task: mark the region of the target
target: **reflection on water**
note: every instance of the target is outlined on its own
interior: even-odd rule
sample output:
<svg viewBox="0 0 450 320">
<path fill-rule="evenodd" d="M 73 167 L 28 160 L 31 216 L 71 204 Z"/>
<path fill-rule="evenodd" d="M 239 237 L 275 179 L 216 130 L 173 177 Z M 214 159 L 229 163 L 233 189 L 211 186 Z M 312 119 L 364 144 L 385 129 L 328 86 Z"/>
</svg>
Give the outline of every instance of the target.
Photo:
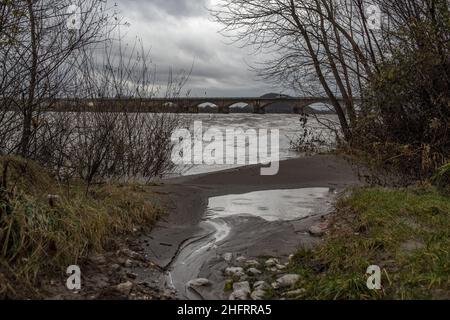
<svg viewBox="0 0 450 320">
<path fill-rule="evenodd" d="M 316 213 L 322 213 L 330 210 L 334 192 L 328 188 L 305 188 L 301 189 L 279 190 L 273 190 L 253 192 L 242 195 L 229 195 L 210 198 L 208 206 L 207 217 L 209 219 L 225 218 L 230 215 L 251 216 L 257 216 L 268 221 L 272 221 L 283 220 L 288 221 L 306 217 Z"/>
</svg>

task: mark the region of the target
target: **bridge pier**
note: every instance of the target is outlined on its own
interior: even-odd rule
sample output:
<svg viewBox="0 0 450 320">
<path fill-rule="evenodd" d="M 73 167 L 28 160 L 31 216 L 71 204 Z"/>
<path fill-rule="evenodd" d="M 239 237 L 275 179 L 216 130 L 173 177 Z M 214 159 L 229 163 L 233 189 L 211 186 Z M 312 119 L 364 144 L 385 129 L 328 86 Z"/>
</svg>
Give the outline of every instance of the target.
<svg viewBox="0 0 450 320">
<path fill-rule="evenodd" d="M 254 109 L 253 113 L 256 114 L 265 114 L 265 111 L 261 104 L 261 103 L 259 100 L 257 101 L 253 104 Z"/>
</svg>

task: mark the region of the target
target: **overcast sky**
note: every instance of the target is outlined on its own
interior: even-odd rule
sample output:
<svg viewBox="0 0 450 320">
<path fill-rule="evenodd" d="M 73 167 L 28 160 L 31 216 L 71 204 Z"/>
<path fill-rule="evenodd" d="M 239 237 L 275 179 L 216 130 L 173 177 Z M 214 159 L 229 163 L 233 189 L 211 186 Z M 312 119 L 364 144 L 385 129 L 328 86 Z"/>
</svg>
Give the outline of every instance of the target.
<svg viewBox="0 0 450 320">
<path fill-rule="evenodd" d="M 151 50 L 152 62 L 156 65 L 159 81 L 166 82 L 168 71 L 172 67 L 174 71 L 181 70 L 189 70 L 193 64 L 193 72 L 183 92 L 192 89 L 191 96 L 227 96 L 258 96 L 271 92 L 281 92 L 283 88 L 278 88 L 257 78 L 254 72 L 250 70 L 250 66 L 261 60 L 250 49 L 242 48 L 235 44 L 230 44 L 230 40 L 218 33 L 222 26 L 212 20 L 207 8 L 213 7 L 216 0 L 109 0 L 117 3 L 121 14 L 130 25 L 127 29 L 126 39 L 130 42 L 137 36 L 143 40 L 145 46 Z"/>
</svg>

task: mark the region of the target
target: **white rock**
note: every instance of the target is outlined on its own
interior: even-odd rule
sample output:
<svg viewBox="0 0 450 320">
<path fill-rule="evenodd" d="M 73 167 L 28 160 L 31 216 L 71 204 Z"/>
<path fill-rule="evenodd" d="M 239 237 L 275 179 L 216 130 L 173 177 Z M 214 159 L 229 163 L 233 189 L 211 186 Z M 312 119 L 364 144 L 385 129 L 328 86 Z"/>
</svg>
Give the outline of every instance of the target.
<svg viewBox="0 0 450 320">
<path fill-rule="evenodd" d="M 282 296 L 289 297 L 295 297 L 299 296 L 305 292 L 307 290 L 303 289 L 296 289 L 298 290 L 289 291 L 282 294 Z"/>
<path fill-rule="evenodd" d="M 260 275 L 262 272 L 259 270 L 255 268 L 249 268 L 247 271 L 248 274 L 250 275 L 257 276 L 255 275 Z"/>
<path fill-rule="evenodd" d="M 300 276 L 296 274 L 287 274 L 289 275 L 285 275 L 277 279 L 272 285 L 273 288 L 276 289 L 285 288 L 290 287 L 294 285 L 300 280 Z"/>
<path fill-rule="evenodd" d="M 231 262 L 233 257 L 233 254 L 231 253 L 227 253 L 223 254 L 222 258 L 227 262 Z"/>
<path fill-rule="evenodd" d="M 230 267 L 225 269 L 225 274 L 226 276 L 237 277 L 241 277 L 245 276 L 245 273 L 243 268 L 241 267 Z"/>
<path fill-rule="evenodd" d="M 239 291 L 235 291 L 230 295 L 229 300 L 248 300 L 249 298 L 249 292 L 242 290 L 237 290 Z"/>
<path fill-rule="evenodd" d="M 278 263 L 279 265 L 279 260 L 275 258 L 271 258 L 269 259 L 265 262 L 265 265 L 268 267 L 273 267 L 277 265 Z"/>
<path fill-rule="evenodd" d="M 236 258 L 236 262 L 239 263 L 244 263 L 247 259 L 247 258 L 243 256 L 239 256 L 241 257 Z"/>
<path fill-rule="evenodd" d="M 244 282 L 234 283 L 233 286 L 233 290 L 234 290 L 230 296 L 229 300 L 248 300 L 250 296 L 251 291 L 250 288 L 250 284 L 246 281 Z"/>
<path fill-rule="evenodd" d="M 275 267 L 279 270 L 283 270 L 288 266 L 281 264 L 277 264 Z"/>
<path fill-rule="evenodd" d="M 234 291 L 243 290 L 250 292 L 251 291 L 250 287 L 250 283 L 247 281 L 243 281 L 245 282 L 238 282 L 233 284 L 233 289 Z"/>
<path fill-rule="evenodd" d="M 251 299 L 254 300 L 264 300 L 266 293 L 266 291 L 261 289 L 256 289 L 258 290 L 254 290 L 251 294 Z"/>
<path fill-rule="evenodd" d="M 122 283 L 116 286 L 117 291 L 118 291 L 123 294 L 127 296 L 129 295 L 133 287 L 133 283 L 129 281 Z"/>
<path fill-rule="evenodd" d="M 254 284 L 253 286 L 254 290 L 266 290 L 270 289 L 270 287 L 268 283 L 264 281 L 259 281 L 255 283 Z"/>
<path fill-rule="evenodd" d="M 199 287 L 210 286 L 211 284 L 211 283 L 208 279 L 202 278 L 197 278 L 199 279 L 194 279 L 189 281 L 187 284 L 188 287 Z"/>
<path fill-rule="evenodd" d="M 246 261 L 245 265 L 248 267 L 252 267 L 256 268 L 260 266 L 260 263 L 256 260 L 249 260 L 247 261 Z"/>
</svg>

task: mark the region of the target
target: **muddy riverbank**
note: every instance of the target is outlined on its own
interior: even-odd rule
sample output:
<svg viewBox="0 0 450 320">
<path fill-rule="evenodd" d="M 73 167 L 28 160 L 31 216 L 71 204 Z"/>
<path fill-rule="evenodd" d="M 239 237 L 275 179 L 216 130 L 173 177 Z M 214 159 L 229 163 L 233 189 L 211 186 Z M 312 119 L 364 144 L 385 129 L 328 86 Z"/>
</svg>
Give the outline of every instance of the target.
<svg viewBox="0 0 450 320">
<path fill-rule="evenodd" d="M 165 287 L 176 289 L 179 299 L 227 299 L 227 294 L 223 289 L 227 280 L 222 271 L 232 265 L 233 259 L 267 256 L 283 259 L 300 247 L 311 247 L 319 242 L 320 238 L 311 236 L 308 231 L 315 224 L 319 223 L 332 209 L 332 204 L 338 193 L 349 187 L 360 183 L 356 174 L 351 165 L 341 158 L 331 155 L 318 156 L 281 161 L 279 174 L 274 176 L 260 176 L 260 166 L 245 167 L 219 172 L 171 179 L 156 188 L 169 214 L 159 222 L 152 232 L 139 240 L 147 257 L 165 272 L 165 276 L 160 278 Z M 210 281 L 209 285 L 193 290 L 187 286 L 189 280 L 203 278 Z M 231 261 L 226 256 L 233 256 Z"/>
</svg>

